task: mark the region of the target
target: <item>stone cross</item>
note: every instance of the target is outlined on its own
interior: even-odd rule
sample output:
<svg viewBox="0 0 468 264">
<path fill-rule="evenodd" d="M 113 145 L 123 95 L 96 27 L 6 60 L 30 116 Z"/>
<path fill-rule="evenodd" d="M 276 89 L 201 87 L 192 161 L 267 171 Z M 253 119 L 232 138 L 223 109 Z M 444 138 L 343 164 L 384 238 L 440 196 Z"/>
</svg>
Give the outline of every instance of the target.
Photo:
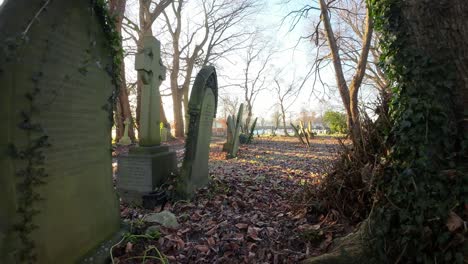
<svg viewBox="0 0 468 264">
<path fill-rule="evenodd" d="M 140 123 L 139 136 L 139 145 L 145 147 L 157 146 L 161 144 L 160 125 L 160 111 L 161 97 L 159 91 L 159 87 L 164 79 L 165 81 L 166 69 L 162 64 L 160 56 L 160 42 L 152 36 L 144 36 L 143 41 L 143 48 L 136 56 L 135 63 L 135 67 L 143 83 L 141 98 Z"/>
<path fill-rule="evenodd" d="M 131 140 L 128 135 L 129 129 L 129 127 L 131 123 L 128 117 L 124 122 L 123 122 L 125 126 L 124 130 L 124 134 L 121 138 L 118 143 L 121 145 L 130 145 L 132 143 Z"/>
</svg>

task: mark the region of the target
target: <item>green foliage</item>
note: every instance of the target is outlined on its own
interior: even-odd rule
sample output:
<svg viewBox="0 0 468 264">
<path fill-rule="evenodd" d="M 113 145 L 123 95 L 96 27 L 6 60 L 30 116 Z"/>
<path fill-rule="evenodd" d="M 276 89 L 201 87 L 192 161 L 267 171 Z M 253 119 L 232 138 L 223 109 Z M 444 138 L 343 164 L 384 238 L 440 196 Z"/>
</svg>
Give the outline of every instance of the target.
<svg viewBox="0 0 468 264">
<path fill-rule="evenodd" d="M 332 134 L 333 133 L 337 133 L 344 134 L 347 132 L 346 115 L 343 113 L 339 112 L 330 110 L 325 112 L 323 117 L 323 121 L 330 129 Z"/>
<path fill-rule="evenodd" d="M 247 134 L 241 133 L 239 136 L 239 143 L 244 144 L 248 144 L 249 136 Z"/>
<path fill-rule="evenodd" d="M 392 147 L 386 161 L 389 165 L 383 178 L 378 180 L 377 203 L 373 215 L 373 225 L 376 238 L 375 248 L 379 253 L 379 257 L 385 263 L 397 260 L 401 263 L 463 263 L 462 235 L 449 231 L 446 225 L 449 213 L 454 212 L 461 215 L 463 205 L 468 203 L 468 189 L 462 187 L 468 185 L 467 177 L 455 169 L 458 143 L 461 135 L 457 129 L 455 115 L 453 111 L 455 86 L 455 70 L 447 50 L 441 47 L 437 55 L 428 56 L 414 44 L 410 26 L 402 15 L 403 1 L 391 0 L 371 0 L 371 5 L 376 28 L 381 33 L 382 64 L 393 88 L 394 96 L 390 107 L 392 128 L 387 138 L 387 144 Z M 442 12 L 432 8 L 433 12 Z"/>
<path fill-rule="evenodd" d="M 45 179 L 48 175 L 44 168 L 45 155 L 43 151 L 51 145 L 48 142 L 48 137 L 42 127 L 39 123 L 34 123 L 32 116 L 37 109 L 34 103 L 36 98 L 40 92 L 38 83 L 43 73 L 39 73 L 36 77 L 32 78 L 34 85 L 33 92 L 26 94 L 26 98 L 29 103 L 29 108 L 21 113 L 22 117 L 22 121 L 18 124 L 18 128 L 25 132 L 26 136 L 26 142 L 25 146 L 18 147 L 11 144 L 9 148 L 10 157 L 19 164 L 25 164 L 17 168 L 16 175 L 19 179 L 18 190 L 20 194 L 18 197 L 18 206 L 17 210 L 18 216 L 18 221 L 14 228 L 17 232 L 21 243 L 16 255 L 18 263 L 32 263 L 36 262 L 36 244 L 30 236 L 31 232 L 38 228 L 34 223 L 34 217 L 41 212 L 37 207 L 38 203 L 43 200 L 36 187 L 46 183 Z"/>
<path fill-rule="evenodd" d="M 124 57 L 123 56 L 122 40 L 120 34 L 116 28 L 116 22 L 115 17 L 111 16 L 108 9 L 106 0 L 91 0 L 91 3 L 94 8 L 94 11 L 100 23 L 104 33 L 110 55 L 112 59 L 112 67 L 108 71 L 109 75 L 111 76 L 114 87 L 113 93 L 109 99 L 109 104 L 112 106 L 108 108 L 110 119 L 113 123 L 113 112 L 116 106 L 116 101 L 119 95 L 122 82 L 121 69 Z"/>
</svg>

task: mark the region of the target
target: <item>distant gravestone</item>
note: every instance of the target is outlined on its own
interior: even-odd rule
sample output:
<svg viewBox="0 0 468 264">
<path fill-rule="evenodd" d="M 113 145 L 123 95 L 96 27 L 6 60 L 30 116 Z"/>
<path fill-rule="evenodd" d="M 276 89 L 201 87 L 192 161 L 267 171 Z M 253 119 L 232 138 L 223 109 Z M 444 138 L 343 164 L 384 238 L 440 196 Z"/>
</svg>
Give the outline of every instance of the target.
<svg viewBox="0 0 468 264">
<path fill-rule="evenodd" d="M 208 163 L 213 121 L 216 114 L 218 91 L 217 78 L 215 68 L 211 66 L 206 66 L 201 69 L 196 78 L 191 93 L 189 104 L 189 112 L 190 116 L 189 123 L 189 128 L 186 140 L 185 154 L 181 174 L 181 181 L 178 186 L 178 191 L 180 195 L 189 197 L 193 195 L 194 191 L 198 188 L 205 187 L 209 180 Z"/>
<path fill-rule="evenodd" d="M 119 141 L 118 144 L 126 146 L 131 144 L 132 142 L 128 134 L 129 133 L 129 129 L 131 122 L 129 118 L 127 118 L 124 122 L 124 134 Z"/>
<path fill-rule="evenodd" d="M 161 142 L 166 142 L 168 137 L 168 130 L 165 126 L 164 128 L 164 124 L 162 123 L 161 122 L 160 128 L 161 138 Z"/>
<path fill-rule="evenodd" d="M 150 201 L 145 201 L 145 199 L 153 199 L 151 193 L 168 180 L 169 176 L 176 173 L 177 169 L 177 162 L 175 152 L 171 152 L 167 146 L 161 146 L 160 110 L 159 106 L 161 99 L 159 92 L 159 87 L 166 74 L 166 69 L 162 64 L 160 57 L 160 42 L 152 36 L 145 36 L 143 40 L 143 48 L 136 56 L 135 63 L 135 67 L 143 82 L 140 115 L 139 146 L 130 149 L 128 154 L 120 156 L 118 160 L 117 187 L 120 196 L 125 203 L 139 205 L 155 205 Z"/>
<path fill-rule="evenodd" d="M 9 0 L 0 7 L 0 119 L 2 123 L 0 131 L 0 263 L 74 263 L 89 251 L 97 246 L 119 229 L 120 224 L 118 200 L 112 182 L 111 141 L 111 99 L 114 88 L 111 75 L 113 59 L 98 13 L 90 1 Z M 33 226 L 38 226 L 33 230 L 28 230 Z M 23 261 L 13 260 L 22 257 Z"/>
</svg>

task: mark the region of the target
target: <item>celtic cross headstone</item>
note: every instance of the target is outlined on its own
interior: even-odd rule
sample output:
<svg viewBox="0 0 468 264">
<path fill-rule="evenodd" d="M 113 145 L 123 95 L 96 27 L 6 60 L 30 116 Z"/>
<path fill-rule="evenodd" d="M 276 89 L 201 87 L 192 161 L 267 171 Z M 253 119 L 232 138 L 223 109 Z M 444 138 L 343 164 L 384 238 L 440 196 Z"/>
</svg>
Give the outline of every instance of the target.
<svg viewBox="0 0 468 264">
<path fill-rule="evenodd" d="M 168 179 L 170 175 L 175 174 L 177 170 L 177 162 L 175 152 L 171 152 L 167 146 L 161 146 L 160 109 L 161 97 L 159 91 L 159 87 L 165 78 L 166 73 L 166 69 L 162 64 L 160 57 L 160 42 L 152 36 L 145 36 L 143 40 L 143 47 L 140 52 L 136 55 L 135 62 L 135 67 L 143 83 L 141 101 L 139 139 L 138 146 L 130 149 L 128 154 L 120 156 L 118 160 L 117 185 L 118 192 L 125 203 L 140 205 L 149 205 L 156 204 L 152 201 L 145 202 L 145 199 L 150 199 L 152 193 Z"/>
<path fill-rule="evenodd" d="M 159 91 L 159 87 L 164 79 L 165 81 L 166 68 L 162 63 L 160 56 L 160 42 L 152 36 L 145 36 L 143 39 L 143 48 L 136 56 L 135 63 L 135 67 L 143 83 L 141 98 L 140 129 L 139 130 L 139 146 L 155 146 L 160 145 L 161 141 L 160 130 L 160 117 L 159 106 L 161 103 L 161 97 Z"/>
</svg>

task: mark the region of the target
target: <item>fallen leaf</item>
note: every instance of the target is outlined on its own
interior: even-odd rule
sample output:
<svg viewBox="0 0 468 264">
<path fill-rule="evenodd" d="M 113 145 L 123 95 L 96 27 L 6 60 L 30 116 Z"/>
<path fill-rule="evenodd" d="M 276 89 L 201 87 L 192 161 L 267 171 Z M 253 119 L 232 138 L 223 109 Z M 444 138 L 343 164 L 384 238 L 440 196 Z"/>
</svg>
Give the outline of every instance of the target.
<svg viewBox="0 0 468 264">
<path fill-rule="evenodd" d="M 256 241 L 260 241 L 262 239 L 258 237 L 258 232 L 260 228 L 252 227 L 254 226 L 249 226 L 247 230 L 247 236 Z"/>
<path fill-rule="evenodd" d="M 242 229 L 247 229 L 248 228 L 248 224 L 243 223 L 239 223 L 235 225 L 237 228 Z"/>
<path fill-rule="evenodd" d="M 208 250 L 210 250 L 208 246 L 204 245 L 198 245 L 194 246 L 194 248 L 203 253 L 206 253 L 210 251 Z"/>
<path fill-rule="evenodd" d="M 214 238 L 213 237 L 209 237 L 207 240 L 209 246 L 213 247 L 215 244 L 216 243 Z"/>
<path fill-rule="evenodd" d="M 463 226 L 464 221 L 455 213 L 454 212 L 450 212 L 446 225 L 450 232 L 453 232 L 462 226 Z"/>
<path fill-rule="evenodd" d="M 133 244 L 131 242 L 127 242 L 125 249 L 126 254 L 127 253 L 131 252 L 133 248 Z"/>
</svg>

